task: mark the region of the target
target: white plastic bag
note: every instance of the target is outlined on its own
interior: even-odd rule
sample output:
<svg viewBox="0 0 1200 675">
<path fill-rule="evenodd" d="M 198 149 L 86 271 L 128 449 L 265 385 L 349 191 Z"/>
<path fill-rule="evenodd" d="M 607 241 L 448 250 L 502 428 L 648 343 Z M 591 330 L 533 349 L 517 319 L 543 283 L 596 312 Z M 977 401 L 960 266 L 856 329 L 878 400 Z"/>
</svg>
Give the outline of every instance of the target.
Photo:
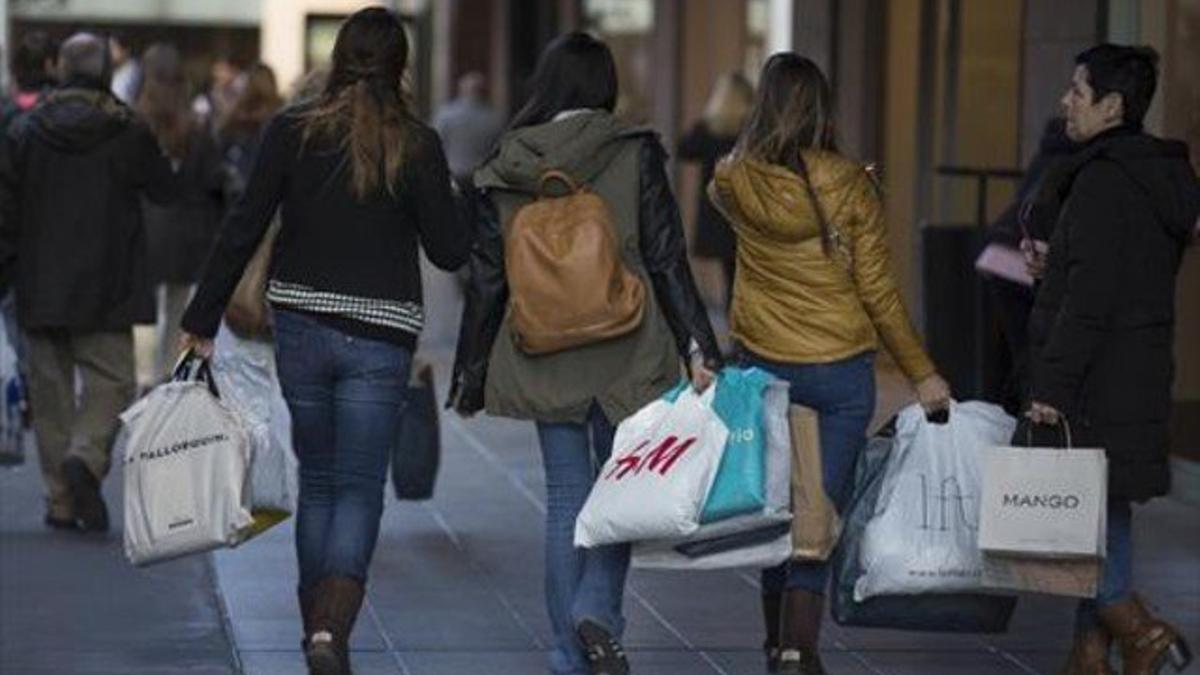
<svg viewBox="0 0 1200 675">
<path fill-rule="evenodd" d="M 250 455 L 249 437 L 239 417 L 211 392 L 206 381 L 174 381 L 157 387 L 120 416 L 123 426 L 119 447 L 123 448 L 125 484 L 124 540 L 126 557 L 135 565 L 145 565 L 186 555 L 237 545 L 252 521 L 247 502 L 246 486 Z"/>
<path fill-rule="evenodd" d="M 920 405 L 912 405 L 899 414 L 895 442 L 887 466 L 875 514 L 864 530 L 860 556 L 863 573 L 855 587 L 855 600 L 860 601 L 873 596 L 982 591 L 982 558 L 976 543 L 978 531 L 983 460 L 987 449 L 1008 442 L 1016 423 L 998 406 L 980 402 L 952 404 L 947 424 L 928 422 Z"/>
<path fill-rule="evenodd" d="M 9 330 L 0 328 L 0 464 L 21 464 L 24 460 L 24 444 L 25 438 L 24 415 L 26 407 L 26 394 L 24 384 L 19 371 L 18 356 L 14 346 L 9 339 Z"/>
<path fill-rule="evenodd" d="M 604 466 L 577 520 L 575 534 L 575 546 L 590 548 L 608 544 L 685 536 L 698 530 L 701 511 L 716 474 L 729 432 L 711 408 L 714 389 L 710 389 L 699 397 L 689 386 L 673 403 L 658 399 L 620 424 L 615 435 L 612 455 Z"/>
<path fill-rule="evenodd" d="M 791 545 L 791 535 L 781 536 L 772 541 L 699 557 L 688 557 L 675 548 L 687 544 L 756 530 L 777 524 L 791 522 L 791 446 L 788 413 L 789 408 L 788 385 L 785 381 L 776 379 L 765 388 L 763 394 L 763 429 L 759 430 L 765 437 L 765 505 L 761 512 L 738 516 L 701 525 L 695 532 L 685 537 L 639 542 L 633 549 L 632 565 L 638 568 L 688 570 L 706 570 L 745 567 L 768 567 L 781 563 L 790 556 L 786 546 Z"/>
<path fill-rule="evenodd" d="M 257 515 L 262 512 L 274 512 L 276 519 L 295 512 L 298 496 L 298 465 L 292 449 L 290 414 L 283 398 L 275 367 L 274 350 L 270 342 L 242 338 L 222 326 L 216 338 L 212 370 L 223 401 L 240 416 L 250 436 L 251 460 L 249 492 L 251 509 Z"/>
</svg>

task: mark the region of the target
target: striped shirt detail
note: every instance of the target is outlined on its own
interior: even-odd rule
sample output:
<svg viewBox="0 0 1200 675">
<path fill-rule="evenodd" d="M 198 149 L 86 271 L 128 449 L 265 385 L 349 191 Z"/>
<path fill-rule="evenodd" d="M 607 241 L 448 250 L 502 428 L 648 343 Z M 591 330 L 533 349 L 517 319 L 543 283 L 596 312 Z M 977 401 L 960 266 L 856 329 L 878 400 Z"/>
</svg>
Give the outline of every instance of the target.
<svg viewBox="0 0 1200 675">
<path fill-rule="evenodd" d="M 418 303 L 356 296 L 318 290 L 305 285 L 269 280 L 266 299 L 272 304 L 313 313 L 333 315 L 358 321 L 368 324 L 399 330 L 419 335 L 424 323 L 423 307 Z"/>
</svg>

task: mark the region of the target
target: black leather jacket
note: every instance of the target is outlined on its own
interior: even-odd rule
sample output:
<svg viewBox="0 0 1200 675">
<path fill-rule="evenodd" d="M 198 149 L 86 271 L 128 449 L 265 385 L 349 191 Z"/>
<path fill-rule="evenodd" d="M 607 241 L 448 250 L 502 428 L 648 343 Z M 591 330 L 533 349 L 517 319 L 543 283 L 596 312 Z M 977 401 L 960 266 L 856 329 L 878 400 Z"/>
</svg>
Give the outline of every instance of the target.
<svg viewBox="0 0 1200 675">
<path fill-rule="evenodd" d="M 642 147 L 640 161 L 640 249 L 654 292 L 674 336 L 681 358 L 690 365 L 689 351 L 693 339 L 703 356 L 706 367 L 715 371 L 723 365 L 723 358 L 688 262 L 685 237 L 677 204 L 665 171 L 666 153 L 659 142 L 646 142 Z M 470 279 L 468 283 L 448 405 L 465 414 L 472 414 L 484 408 L 484 388 L 492 346 L 501 328 L 507 307 L 508 293 L 504 263 L 503 228 L 495 205 L 486 193 L 476 193 L 474 201 L 477 210 L 478 236 L 468 264 Z"/>
</svg>

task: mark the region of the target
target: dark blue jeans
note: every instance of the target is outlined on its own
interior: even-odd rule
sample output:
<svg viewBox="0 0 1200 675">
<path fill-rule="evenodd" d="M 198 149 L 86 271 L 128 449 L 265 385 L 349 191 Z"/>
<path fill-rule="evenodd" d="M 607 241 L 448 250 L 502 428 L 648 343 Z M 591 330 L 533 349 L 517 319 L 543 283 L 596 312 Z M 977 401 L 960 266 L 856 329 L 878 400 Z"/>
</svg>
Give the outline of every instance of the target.
<svg viewBox="0 0 1200 675">
<path fill-rule="evenodd" d="M 575 631 L 578 622 L 588 619 L 603 626 L 619 639 L 625 626 L 622 610 L 624 586 L 630 563 L 630 546 L 623 544 L 587 549 L 576 548 L 574 544 L 575 523 L 602 466 L 612 452 L 614 428 L 597 406 L 593 408 L 586 424 L 556 423 L 538 423 L 537 428 L 544 464 L 547 494 L 545 569 L 545 595 L 555 642 L 550 657 L 550 669 L 557 675 L 584 675 L 591 671 Z"/>
<path fill-rule="evenodd" d="M 1084 628 L 1100 625 L 1099 610 L 1128 599 L 1132 593 L 1132 509 L 1129 501 L 1121 499 L 1113 499 L 1108 502 L 1106 540 L 1106 557 L 1102 564 L 1101 577 L 1096 598 L 1081 601 L 1077 610 L 1077 625 Z"/>
<path fill-rule="evenodd" d="M 854 468 L 866 441 L 866 431 L 874 412 L 876 401 L 874 353 L 865 353 L 842 361 L 820 364 L 789 364 L 774 362 L 748 353 L 743 365 L 759 367 L 788 382 L 790 402 L 810 408 L 818 412 L 824 489 L 840 514 L 847 507 L 853 488 Z M 787 589 L 797 588 L 824 595 L 831 570 L 826 562 L 793 561 L 762 572 L 762 588 L 764 592 L 778 592 Z"/>
<path fill-rule="evenodd" d="M 313 587 L 323 578 L 334 576 L 354 578 L 364 583 L 378 537 L 390 451 L 397 438 L 400 416 L 412 358 L 411 352 L 397 345 L 350 336 L 299 313 L 279 311 L 275 314 L 275 333 L 279 378 L 292 417 L 293 444 L 300 468 L 299 506 L 296 516 L 296 545 L 302 591 Z"/>
</svg>

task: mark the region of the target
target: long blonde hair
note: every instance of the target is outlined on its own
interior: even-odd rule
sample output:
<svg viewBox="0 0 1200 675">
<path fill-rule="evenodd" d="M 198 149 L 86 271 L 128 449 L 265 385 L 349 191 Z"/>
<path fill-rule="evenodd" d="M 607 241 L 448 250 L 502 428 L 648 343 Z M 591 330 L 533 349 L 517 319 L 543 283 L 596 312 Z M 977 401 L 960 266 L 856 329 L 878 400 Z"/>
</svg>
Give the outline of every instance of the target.
<svg viewBox="0 0 1200 675">
<path fill-rule="evenodd" d="M 706 104 L 703 117 L 708 128 L 714 135 L 722 137 L 734 137 L 738 135 L 750 114 L 754 101 L 754 89 L 748 79 L 738 71 L 721 75 L 717 80 Z"/>
<path fill-rule="evenodd" d="M 383 191 L 392 196 L 396 195 L 396 183 L 406 156 L 407 144 L 416 121 L 403 88 L 403 80 L 408 58 L 408 40 L 399 16 L 387 9 L 374 7 L 355 12 L 340 28 L 332 54 L 332 67 L 325 88 L 312 108 L 303 114 L 302 148 L 313 138 L 338 144 L 349 156 L 351 192 L 361 200 Z"/>
</svg>

